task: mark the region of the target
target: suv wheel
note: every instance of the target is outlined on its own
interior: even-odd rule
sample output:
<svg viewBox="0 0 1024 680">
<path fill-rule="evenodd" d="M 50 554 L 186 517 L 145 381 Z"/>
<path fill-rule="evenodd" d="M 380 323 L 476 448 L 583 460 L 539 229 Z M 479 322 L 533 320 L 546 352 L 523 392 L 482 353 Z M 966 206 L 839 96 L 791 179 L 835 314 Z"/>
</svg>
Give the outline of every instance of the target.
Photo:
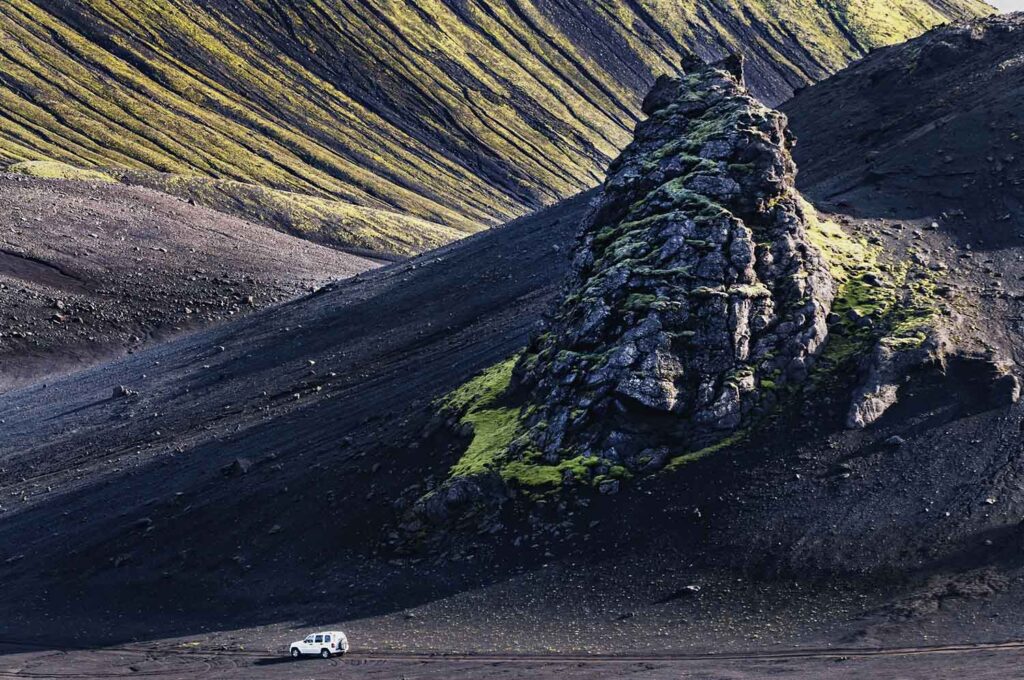
<svg viewBox="0 0 1024 680">
<path fill-rule="evenodd" d="M 293 647 L 290 651 L 292 658 L 298 658 L 302 655 L 298 648 Z"/>
<path fill-rule="evenodd" d="M 325 648 L 321 650 L 320 655 L 322 658 L 326 659 L 330 658 L 331 654 L 331 652 L 327 649 Z"/>
</svg>

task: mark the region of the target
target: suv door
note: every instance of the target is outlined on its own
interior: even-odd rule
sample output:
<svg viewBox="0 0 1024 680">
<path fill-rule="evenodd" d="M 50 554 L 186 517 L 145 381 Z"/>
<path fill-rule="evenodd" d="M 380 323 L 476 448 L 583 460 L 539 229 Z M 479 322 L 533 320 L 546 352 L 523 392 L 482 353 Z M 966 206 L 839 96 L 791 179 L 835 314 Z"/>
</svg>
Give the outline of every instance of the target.
<svg viewBox="0 0 1024 680">
<path fill-rule="evenodd" d="M 304 654 L 312 654 L 319 653 L 319 648 L 315 646 L 314 639 L 314 635 L 309 635 L 302 642 L 300 651 Z"/>
<path fill-rule="evenodd" d="M 333 635 L 325 633 L 323 637 L 323 646 L 330 650 L 332 654 L 336 651 L 333 643 Z"/>
</svg>

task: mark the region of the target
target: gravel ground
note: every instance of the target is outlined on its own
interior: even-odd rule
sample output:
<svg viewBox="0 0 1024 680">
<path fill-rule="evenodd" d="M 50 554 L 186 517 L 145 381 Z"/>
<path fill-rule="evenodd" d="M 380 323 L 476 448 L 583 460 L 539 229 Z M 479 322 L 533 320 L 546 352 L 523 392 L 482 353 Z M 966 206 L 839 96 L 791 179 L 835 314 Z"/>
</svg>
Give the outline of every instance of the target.
<svg viewBox="0 0 1024 680">
<path fill-rule="evenodd" d="M 0 173 L 0 391 L 137 350 L 156 341 L 279 302 L 375 266 L 380 263 L 327 248 L 149 190 L 116 184 L 32 179 Z"/>
</svg>

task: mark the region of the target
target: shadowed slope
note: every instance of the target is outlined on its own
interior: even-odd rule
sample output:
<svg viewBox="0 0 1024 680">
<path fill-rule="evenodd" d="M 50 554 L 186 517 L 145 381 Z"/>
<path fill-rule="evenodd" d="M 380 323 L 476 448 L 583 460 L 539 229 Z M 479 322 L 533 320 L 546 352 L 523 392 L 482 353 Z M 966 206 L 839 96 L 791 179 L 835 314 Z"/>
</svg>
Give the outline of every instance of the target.
<svg viewBox="0 0 1024 680">
<path fill-rule="evenodd" d="M 798 182 L 815 200 L 858 205 L 864 214 L 910 218 L 939 218 L 936 226 L 974 247 L 997 248 L 1017 244 L 1024 226 L 1021 208 L 1024 203 L 1024 169 L 1018 159 L 1024 154 L 1021 102 L 1024 92 L 1024 16 L 1020 13 L 936 29 L 910 42 L 879 51 L 836 76 L 801 92 L 784 106 L 799 140 L 795 153 L 801 172 Z M 838 147 L 846 151 L 841 157 L 829 151 Z"/>
</svg>

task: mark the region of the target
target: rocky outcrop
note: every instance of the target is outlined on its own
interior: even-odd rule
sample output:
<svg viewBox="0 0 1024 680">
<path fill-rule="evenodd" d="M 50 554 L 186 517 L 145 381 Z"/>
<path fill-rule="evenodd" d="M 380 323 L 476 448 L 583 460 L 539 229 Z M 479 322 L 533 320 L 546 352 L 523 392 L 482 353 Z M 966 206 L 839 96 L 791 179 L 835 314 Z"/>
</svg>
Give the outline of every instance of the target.
<svg viewBox="0 0 1024 680">
<path fill-rule="evenodd" d="M 887 342 L 887 337 L 879 340 L 869 355 L 864 357 L 860 370 L 862 377 L 860 384 L 854 391 L 846 421 L 848 428 L 864 428 L 878 420 L 888 409 L 898 401 L 898 391 L 912 373 L 929 365 L 942 365 L 949 348 L 949 343 L 944 332 L 937 327 L 932 329 L 925 341 L 912 347 L 902 347 L 899 343 Z"/>
<path fill-rule="evenodd" d="M 595 470 L 619 465 L 632 472 L 662 464 L 669 456 L 711 443 L 743 425 L 754 414 L 774 403 L 777 388 L 804 380 L 827 336 L 826 317 L 836 290 L 830 274 L 807 237 L 807 215 L 793 186 L 795 174 L 785 116 L 760 104 L 744 89 L 741 58 L 733 57 L 710 66 L 686 59 L 681 78 L 661 77 L 642 107 L 649 118 L 637 126 L 635 140 L 610 167 L 600 201 L 580 234 L 571 277 L 547 329 L 534 342 L 517 369 L 518 380 L 530 395 L 524 411 L 526 434 L 513 445 L 513 456 L 539 455 L 548 465 L 579 457 L 602 460 Z"/>
<path fill-rule="evenodd" d="M 860 365 L 861 382 L 854 391 L 846 422 L 847 427 L 860 429 L 872 425 L 899 401 L 900 389 L 911 381 L 915 375 L 933 367 L 946 376 L 949 388 L 958 391 L 973 408 L 979 410 L 1008 406 L 1018 402 L 1021 395 L 1020 379 L 1012 372 L 1013 362 L 1000 354 L 972 355 L 955 346 L 949 339 L 945 328 L 938 323 L 930 328 L 925 341 L 912 347 L 886 337 L 880 339 L 870 354 L 864 357 Z"/>
</svg>

